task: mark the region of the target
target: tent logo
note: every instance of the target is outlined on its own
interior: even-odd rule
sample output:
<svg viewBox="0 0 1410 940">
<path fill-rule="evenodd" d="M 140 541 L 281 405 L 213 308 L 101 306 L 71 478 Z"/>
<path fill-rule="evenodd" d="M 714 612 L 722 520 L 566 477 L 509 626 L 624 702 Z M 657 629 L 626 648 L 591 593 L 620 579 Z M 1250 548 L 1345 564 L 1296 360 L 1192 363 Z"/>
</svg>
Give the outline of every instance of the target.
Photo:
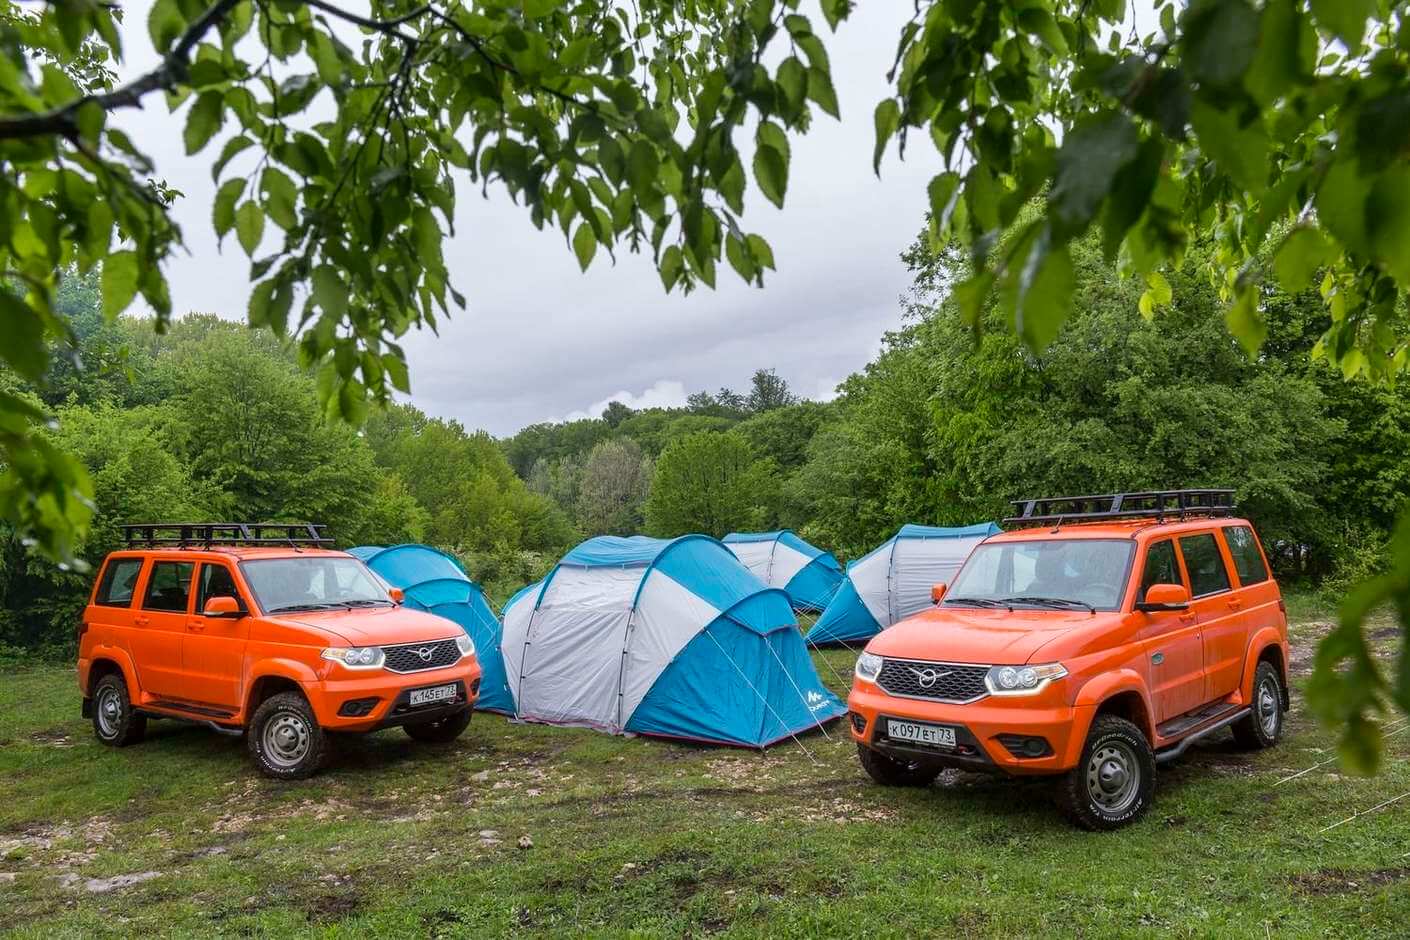
<svg viewBox="0 0 1410 940">
<path fill-rule="evenodd" d="M 938 672 L 931 668 L 920 670 L 908 667 L 911 672 L 915 675 L 920 686 L 925 689 L 931 689 L 939 680 L 952 674 L 952 671 Z"/>
<path fill-rule="evenodd" d="M 825 696 L 816 690 L 810 690 L 807 694 L 807 703 L 810 711 L 816 711 L 826 706 L 827 700 Z"/>
</svg>

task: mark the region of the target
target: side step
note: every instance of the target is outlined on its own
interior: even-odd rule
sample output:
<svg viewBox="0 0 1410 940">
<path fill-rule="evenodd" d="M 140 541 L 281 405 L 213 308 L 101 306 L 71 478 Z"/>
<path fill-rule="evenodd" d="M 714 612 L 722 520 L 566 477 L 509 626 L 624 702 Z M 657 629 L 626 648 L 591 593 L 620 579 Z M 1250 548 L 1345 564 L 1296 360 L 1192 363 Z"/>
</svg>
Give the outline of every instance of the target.
<svg viewBox="0 0 1410 940">
<path fill-rule="evenodd" d="M 223 709 L 162 700 L 147 702 L 148 707 L 186 713 L 214 719 L 230 718 L 236 713 L 232 710 Z"/>
<path fill-rule="evenodd" d="M 1216 731 L 1223 729 L 1244 717 L 1252 711 L 1249 706 L 1221 706 L 1210 714 L 1205 714 L 1210 710 L 1203 710 L 1185 718 L 1176 719 L 1156 729 L 1164 737 L 1198 725 L 1203 721 L 1208 723 L 1189 733 L 1173 746 L 1156 752 L 1155 758 L 1158 763 L 1164 763 L 1176 759 L 1186 751 L 1190 745 Z"/>
</svg>

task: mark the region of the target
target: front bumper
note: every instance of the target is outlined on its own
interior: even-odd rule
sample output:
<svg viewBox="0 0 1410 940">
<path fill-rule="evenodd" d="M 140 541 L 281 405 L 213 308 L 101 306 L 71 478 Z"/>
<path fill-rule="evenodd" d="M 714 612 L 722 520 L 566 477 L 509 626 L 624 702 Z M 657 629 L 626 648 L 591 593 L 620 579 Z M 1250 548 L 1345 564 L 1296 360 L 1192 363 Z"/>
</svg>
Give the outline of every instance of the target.
<svg viewBox="0 0 1410 940">
<path fill-rule="evenodd" d="M 477 661 L 471 656 L 452 666 L 413 673 L 400 674 L 384 670 L 357 672 L 337 667 L 329 678 L 318 683 L 308 691 L 310 702 L 321 725 L 331 732 L 367 732 L 414 722 L 435 720 L 473 706 L 478 697 L 481 671 Z M 409 704 L 410 693 L 414 690 L 451 684 L 458 686 L 454 699 L 414 707 Z"/>
<path fill-rule="evenodd" d="M 997 771 L 1017 775 L 1061 773 L 1074 764 L 1068 748 L 1075 735 L 1083 734 L 1080 710 L 1058 700 L 1051 690 L 1031 698 L 990 696 L 970 704 L 954 704 L 890 696 L 872 683 L 857 680 L 848 699 L 851 735 L 859 743 L 885 754 L 908 760 L 923 758 L 938 761 L 942 766 L 979 771 Z M 888 718 L 943 724 L 955 728 L 956 744 L 954 749 L 892 740 L 886 732 Z M 1044 739 L 1048 746 L 1043 756 L 1017 756 L 1000 739 L 1010 735 Z"/>
</svg>

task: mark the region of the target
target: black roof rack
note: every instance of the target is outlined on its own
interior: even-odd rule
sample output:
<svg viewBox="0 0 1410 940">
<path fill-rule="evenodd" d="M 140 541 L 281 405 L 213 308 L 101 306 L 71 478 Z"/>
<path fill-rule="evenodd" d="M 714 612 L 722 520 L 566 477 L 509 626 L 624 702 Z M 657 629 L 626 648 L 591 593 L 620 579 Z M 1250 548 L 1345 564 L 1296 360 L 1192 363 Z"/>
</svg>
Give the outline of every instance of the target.
<svg viewBox="0 0 1410 940">
<path fill-rule="evenodd" d="M 1029 525 L 1058 524 L 1093 521 L 1153 518 L 1160 522 L 1172 519 L 1231 516 L 1236 512 L 1233 489 L 1179 489 L 1069 497 L 1042 498 L 1012 501 L 1018 514 L 1003 521 L 1007 525 Z"/>
<path fill-rule="evenodd" d="M 319 547 L 331 545 L 334 540 L 323 533 L 327 526 L 303 523 L 145 523 L 122 525 L 124 541 L 128 547 L 186 546 L 308 546 Z"/>
</svg>

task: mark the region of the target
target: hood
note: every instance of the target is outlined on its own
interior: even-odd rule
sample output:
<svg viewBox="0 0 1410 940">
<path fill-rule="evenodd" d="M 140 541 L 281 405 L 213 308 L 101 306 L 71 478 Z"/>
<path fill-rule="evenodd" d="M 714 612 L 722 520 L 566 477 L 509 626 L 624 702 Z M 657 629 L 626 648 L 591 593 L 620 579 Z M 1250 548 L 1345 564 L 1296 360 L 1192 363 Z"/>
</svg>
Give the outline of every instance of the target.
<svg viewBox="0 0 1410 940">
<path fill-rule="evenodd" d="M 379 646 L 451 638 L 465 633 L 456 623 L 435 615 L 402 607 L 343 609 L 301 612 L 268 618 L 274 622 L 317 630 L 348 646 Z"/>
<path fill-rule="evenodd" d="M 951 662 L 1002 665 L 1028 664 L 1049 642 L 1073 633 L 1107 629 L 1120 621 L 1120 614 L 1100 612 L 1018 609 L 1013 611 L 965 608 L 935 608 L 905 619 L 880 633 L 867 644 L 867 651 L 882 656 Z"/>
</svg>

